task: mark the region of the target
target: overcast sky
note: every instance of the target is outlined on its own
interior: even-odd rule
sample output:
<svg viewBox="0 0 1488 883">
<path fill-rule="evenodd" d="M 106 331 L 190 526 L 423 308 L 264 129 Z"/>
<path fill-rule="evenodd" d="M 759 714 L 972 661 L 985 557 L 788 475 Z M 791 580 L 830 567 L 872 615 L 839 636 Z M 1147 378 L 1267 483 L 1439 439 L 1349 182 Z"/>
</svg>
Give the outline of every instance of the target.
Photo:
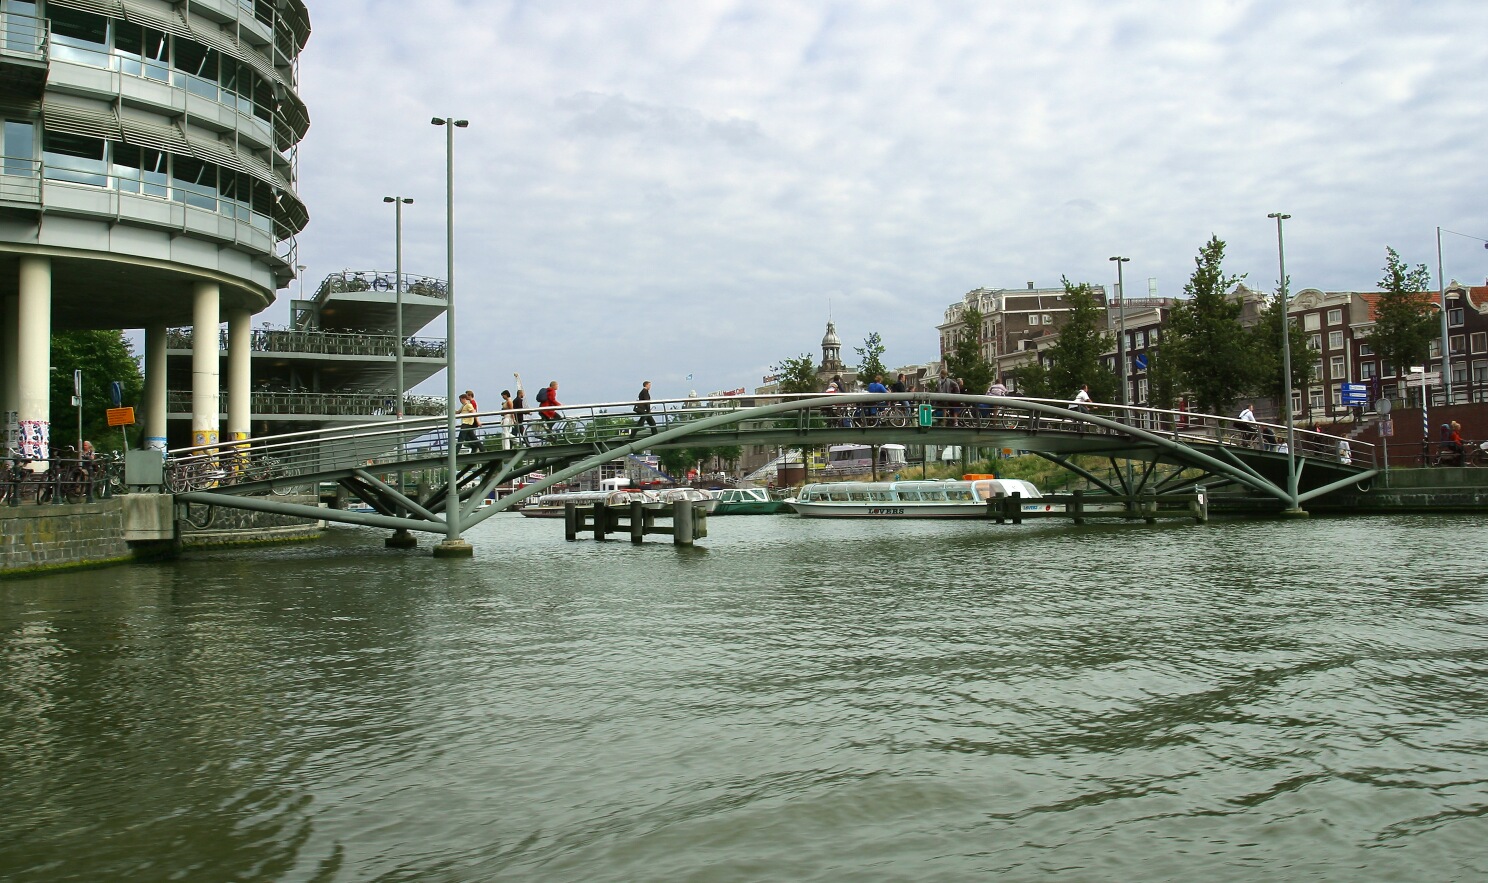
<svg viewBox="0 0 1488 883">
<path fill-rule="evenodd" d="M 470 128 L 456 131 L 457 378 L 491 403 L 517 370 L 530 388 L 557 378 L 566 403 L 629 399 L 647 378 L 660 398 L 757 384 L 773 362 L 818 349 L 830 310 L 851 363 L 868 332 L 882 333 L 889 366 L 934 360 L 944 308 L 975 287 L 1056 286 L 1062 277 L 1114 286 L 1113 254 L 1125 254 L 1128 292 L 1180 295 L 1198 249 L 1213 233 L 1228 243 L 1226 269 L 1267 290 L 1278 280 L 1275 211 L 1287 211 L 1286 257 L 1293 288 L 1370 289 L 1380 277 L 1387 244 L 1436 273 L 1436 226 L 1487 239 L 1488 5 L 1479 0 L 1311 0 L 1015 2 L 497 2 L 493 0 L 309 0 L 313 34 L 301 60 L 300 83 L 313 123 L 301 150 L 300 187 L 312 220 L 298 241 L 310 288 L 335 269 L 392 269 L 394 215 L 382 196 L 405 195 L 405 270 L 445 275 L 445 135 L 430 116 L 469 118 Z M 1483 283 L 1488 254 L 1474 238 L 1443 236 L 1446 276 Z M 286 322 L 288 293 L 264 318 Z"/>
</svg>

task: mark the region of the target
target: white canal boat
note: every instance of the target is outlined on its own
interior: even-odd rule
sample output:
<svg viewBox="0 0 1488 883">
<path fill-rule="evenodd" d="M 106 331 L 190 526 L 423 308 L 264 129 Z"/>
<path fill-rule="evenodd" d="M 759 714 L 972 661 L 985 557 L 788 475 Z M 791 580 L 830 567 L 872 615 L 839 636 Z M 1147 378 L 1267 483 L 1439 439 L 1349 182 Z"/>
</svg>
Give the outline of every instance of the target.
<svg viewBox="0 0 1488 883">
<path fill-rule="evenodd" d="M 1022 511 L 1029 513 L 1051 511 L 1054 506 L 1040 501 L 1041 492 L 1029 482 L 1016 479 L 977 479 L 973 480 L 916 480 L 885 482 L 842 482 L 805 485 L 796 497 L 785 502 L 803 517 L 833 518 L 986 518 L 988 501 L 1016 493 L 1029 501 L 1021 505 Z"/>
</svg>

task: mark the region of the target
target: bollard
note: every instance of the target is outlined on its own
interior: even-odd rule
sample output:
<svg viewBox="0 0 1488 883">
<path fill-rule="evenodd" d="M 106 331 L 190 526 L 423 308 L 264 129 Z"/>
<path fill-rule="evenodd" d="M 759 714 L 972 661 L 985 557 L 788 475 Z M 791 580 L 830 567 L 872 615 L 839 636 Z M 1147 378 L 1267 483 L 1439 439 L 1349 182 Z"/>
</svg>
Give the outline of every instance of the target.
<svg viewBox="0 0 1488 883">
<path fill-rule="evenodd" d="M 644 504 L 640 501 L 630 501 L 629 506 L 629 523 L 631 542 L 636 545 L 643 542 L 646 525 L 645 511 Z"/>
<path fill-rule="evenodd" d="M 678 501 L 673 503 L 673 533 L 674 545 L 693 545 L 693 518 L 694 510 L 691 501 Z"/>
<path fill-rule="evenodd" d="M 598 502 L 592 508 L 594 523 L 594 538 L 598 541 L 605 541 L 608 537 L 608 533 L 610 526 L 610 515 L 608 507 Z"/>
<path fill-rule="evenodd" d="M 1083 524 L 1085 520 L 1084 515 L 1083 489 L 1077 489 L 1072 492 L 1072 500 L 1070 504 L 1074 524 Z"/>
<path fill-rule="evenodd" d="M 578 512 L 576 504 L 570 502 L 564 504 L 565 539 L 569 541 L 576 541 L 580 527 L 578 516 Z"/>
<path fill-rule="evenodd" d="M 708 514 L 706 503 L 694 503 L 693 534 L 694 539 L 706 538 L 708 534 L 707 528 Z"/>
<path fill-rule="evenodd" d="M 1190 504 L 1190 510 L 1196 523 L 1206 523 L 1208 516 L 1207 496 L 1201 488 L 1195 498 Z"/>
<path fill-rule="evenodd" d="M 1140 506 L 1144 522 L 1150 525 L 1155 524 L 1157 520 L 1156 516 L 1158 511 L 1158 502 L 1156 496 L 1148 496 L 1141 501 Z"/>
</svg>

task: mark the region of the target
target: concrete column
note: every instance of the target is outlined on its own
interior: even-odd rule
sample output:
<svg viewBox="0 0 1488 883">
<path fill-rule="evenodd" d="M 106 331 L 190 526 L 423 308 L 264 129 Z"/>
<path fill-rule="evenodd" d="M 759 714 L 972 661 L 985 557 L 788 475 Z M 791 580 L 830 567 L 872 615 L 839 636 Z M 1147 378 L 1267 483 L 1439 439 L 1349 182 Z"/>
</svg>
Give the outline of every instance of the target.
<svg viewBox="0 0 1488 883">
<path fill-rule="evenodd" d="M 49 456 L 50 356 L 51 320 L 51 270 L 49 257 L 21 256 L 19 263 L 19 291 L 17 315 L 17 409 L 20 423 L 22 455 L 41 460 Z"/>
<path fill-rule="evenodd" d="M 16 295 L 0 296 L 0 433 L 8 433 L 19 428 L 10 423 L 13 412 L 17 411 L 19 399 L 18 372 L 17 333 L 19 301 Z M 7 447 L 18 442 L 18 438 L 12 439 L 8 434 L 3 436 L 3 442 Z"/>
<path fill-rule="evenodd" d="M 158 323 L 145 327 L 144 389 L 145 447 L 165 451 L 167 444 L 167 416 L 168 410 L 166 368 L 166 324 Z"/>
<path fill-rule="evenodd" d="M 194 289 L 192 435 L 192 446 L 213 445 L 219 441 L 220 400 L 219 396 L 220 324 L 220 305 L 218 284 L 210 282 L 196 282 Z"/>
<path fill-rule="evenodd" d="M 228 438 L 233 441 L 245 441 L 249 438 L 251 417 L 251 313 L 245 309 L 234 308 L 227 312 L 228 332 L 228 391 L 227 426 Z"/>
</svg>

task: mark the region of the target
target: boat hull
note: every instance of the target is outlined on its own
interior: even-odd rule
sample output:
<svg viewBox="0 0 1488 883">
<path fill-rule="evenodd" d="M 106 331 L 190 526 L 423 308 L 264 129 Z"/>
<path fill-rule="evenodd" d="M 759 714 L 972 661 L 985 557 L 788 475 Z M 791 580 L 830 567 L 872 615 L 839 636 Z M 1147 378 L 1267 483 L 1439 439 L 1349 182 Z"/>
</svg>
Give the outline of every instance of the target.
<svg viewBox="0 0 1488 883">
<path fill-rule="evenodd" d="M 804 503 L 799 501 L 787 503 L 799 516 L 811 518 L 923 519 L 985 519 L 989 516 L 987 504 L 975 502 L 886 502 L 878 503 L 818 502 Z M 1021 505 L 1022 512 L 1033 514 L 1053 510 L 1051 505 L 1031 502 Z"/>
</svg>

